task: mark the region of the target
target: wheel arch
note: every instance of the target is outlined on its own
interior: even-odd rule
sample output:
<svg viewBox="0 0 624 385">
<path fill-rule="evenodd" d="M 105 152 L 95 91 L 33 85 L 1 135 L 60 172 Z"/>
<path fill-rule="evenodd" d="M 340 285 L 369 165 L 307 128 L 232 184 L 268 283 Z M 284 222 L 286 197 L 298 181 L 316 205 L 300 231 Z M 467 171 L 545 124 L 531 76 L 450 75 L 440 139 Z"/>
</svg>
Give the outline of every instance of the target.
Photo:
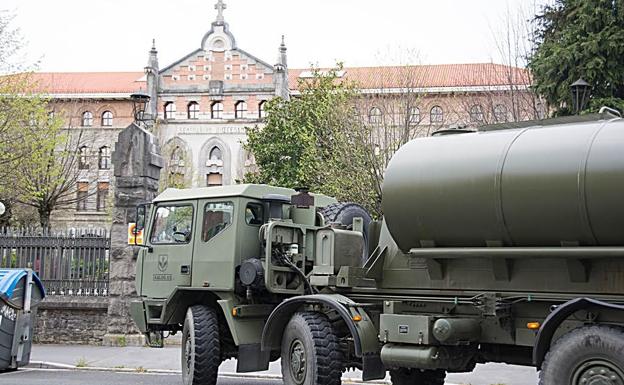
<svg viewBox="0 0 624 385">
<path fill-rule="evenodd" d="M 336 299 L 328 295 L 310 295 L 290 298 L 280 303 L 273 311 L 270 315 L 263 329 L 262 338 L 262 349 L 267 351 L 280 349 L 283 331 L 291 317 L 295 313 L 304 305 L 312 305 L 316 304 L 323 305 L 337 312 L 346 324 L 354 340 L 355 351 L 358 357 L 362 357 L 362 343 L 351 315 L 346 307 Z"/>
<path fill-rule="evenodd" d="M 542 324 L 537 335 L 533 350 L 533 362 L 537 369 L 541 369 L 543 363 L 546 355 L 551 345 L 554 335 L 562 322 L 579 310 L 594 309 L 599 308 L 613 310 L 624 311 L 624 306 L 610 303 L 586 297 L 582 297 L 571 300 L 559 306 L 549 314 Z"/>
<path fill-rule="evenodd" d="M 200 304 L 212 307 L 216 310 L 220 317 L 223 316 L 223 311 L 217 302 L 220 298 L 216 294 L 211 291 L 205 290 L 196 290 L 184 288 L 176 288 L 167 300 L 166 305 L 163 311 L 162 319 L 164 324 L 182 324 L 186 315 L 187 309 L 194 305 Z"/>
<path fill-rule="evenodd" d="M 379 345 L 377 337 L 377 331 L 372 321 L 368 315 L 360 306 L 344 296 L 336 295 L 315 294 L 290 298 L 282 302 L 273 310 L 263 328 L 261 346 L 262 351 L 268 352 L 281 349 L 282 333 L 293 314 L 306 305 L 321 305 L 333 310 L 338 314 L 345 323 L 354 342 L 355 356 L 362 358 L 363 380 L 380 379 L 385 377 L 385 370 L 379 356 Z M 352 319 L 356 315 L 361 316 L 361 321 L 357 322 Z"/>
</svg>

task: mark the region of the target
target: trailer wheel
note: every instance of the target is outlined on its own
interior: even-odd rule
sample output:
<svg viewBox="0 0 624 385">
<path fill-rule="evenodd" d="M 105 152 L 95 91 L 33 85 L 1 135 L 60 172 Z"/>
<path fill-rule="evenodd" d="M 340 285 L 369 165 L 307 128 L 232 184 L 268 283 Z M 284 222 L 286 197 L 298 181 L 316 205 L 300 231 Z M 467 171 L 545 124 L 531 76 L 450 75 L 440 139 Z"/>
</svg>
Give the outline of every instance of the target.
<svg viewBox="0 0 624 385">
<path fill-rule="evenodd" d="M 558 339 L 552 346 L 545 358 L 540 375 L 540 385 L 620 385 L 624 384 L 624 334 L 621 330 L 605 326 L 587 326 L 569 332 Z"/>
<path fill-rule="evenodd" d="M 446 374 L 445 370 L 426 370 L 401 368 L 399 369 L 390 370 L 391 381 L 393 385 L 444 385 Z"/>
<path fill-rule="evenodd" d="M 182 360 L 182 376 L 184 385 L 215 385 L 217 381 L 218 368 L 221 362 L 221 354 L 218 317 L 214 309 L 203 305 L 193 305 L 187 311 L 183 328 L 181 356 Z"/>
<path fill-rule="evenodd" d="M 343 360 L 338 339 L 327 317 L 323 314 L 312 312 L 295 313 L 287 325 L 283 335 L 281 347 L 281 367 L 284 385 L 340 385 L 341 377 L 343 366 Z"/>
</svg>

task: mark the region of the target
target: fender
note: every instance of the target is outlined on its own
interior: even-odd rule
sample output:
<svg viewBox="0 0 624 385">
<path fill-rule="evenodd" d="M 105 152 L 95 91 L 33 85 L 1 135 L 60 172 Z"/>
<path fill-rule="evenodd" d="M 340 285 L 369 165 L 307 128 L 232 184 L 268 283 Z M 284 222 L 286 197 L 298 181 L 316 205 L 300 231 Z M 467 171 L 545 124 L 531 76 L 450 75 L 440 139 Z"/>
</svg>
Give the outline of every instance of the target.
<svg viewBox="0 0 624 385">
<path fill-rule="evenodd" d="M 381 379 L 385 378 L 385 371 L 379 355 L 380 351 L 378 339 L 378 332 L 369 316 L 362 307 L 348 298 L 337 294 L 330 295 L 320 294 L 299 296 L 288 299 L 279 304 L 270 315 L 263 329 L 261 347 L 263 351 L 280 350 L 283 332 L 292 315 L 304 305 L 310 305 L 319 304 L 335 310 L 346 324 L 354 342 L 355 353 L 357 357 L 362 358 L 363 380 Z M 362 317 L 361 321 L 356 322 L 352 319 L 356 314 Z"/>
<path fill-rule="evenodd" d="M 533 350 L 533 363 L 539 370 L 550 347 L 552 339 L 556 331 L 562 322 L 577 311 L 589 308 L 599 308 L 624 311 L 624 306 L 613 304 L 606 302 L 584 297 L 571 300 L 559 306 L 547 316 L 538 332 Z"/>
</svg>

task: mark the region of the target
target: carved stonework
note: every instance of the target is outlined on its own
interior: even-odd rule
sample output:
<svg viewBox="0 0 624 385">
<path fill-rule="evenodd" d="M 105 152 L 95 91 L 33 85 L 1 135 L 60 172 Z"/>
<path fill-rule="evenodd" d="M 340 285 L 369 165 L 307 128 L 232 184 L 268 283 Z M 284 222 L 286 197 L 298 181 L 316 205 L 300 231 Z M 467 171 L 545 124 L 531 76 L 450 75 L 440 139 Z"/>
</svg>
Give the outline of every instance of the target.
<svg viewBox="0 0 624 385">
<path fill-rule="evenodd" d="M 140 203 L 148 202 L 154 199 L 158 192 L 160 173 L 163 163 L 157 138 L 151 133 L 135 124 L 131 124 L 119 134 L 112 157 L 114 168 L 115 197 L 111 233 L 111 242 L 109 287 L 108 330 L 104 340 L 104 344 L 128 344 L 134 341 L 140 344 L 142 340 L 129 314 L 129 302 L 136 298 L 135 280 L 135 266 L 138 248 L 127 244 L 127 233 L 128 223 L 136 221 L 136 206 Z"/>
</svg>

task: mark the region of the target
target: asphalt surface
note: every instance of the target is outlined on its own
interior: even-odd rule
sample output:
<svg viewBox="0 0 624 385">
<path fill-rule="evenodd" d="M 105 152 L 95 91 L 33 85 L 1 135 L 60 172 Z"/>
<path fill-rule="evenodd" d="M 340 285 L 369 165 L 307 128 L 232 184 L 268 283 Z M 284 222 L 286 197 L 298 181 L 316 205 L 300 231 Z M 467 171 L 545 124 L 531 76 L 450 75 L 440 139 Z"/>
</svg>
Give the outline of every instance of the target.
<svg viewBox="0 0 624 385">
<path fill-rule="evenodd" d="M 174 372 L 179 380 L 180 372 L 180 346 L 170 346 L 160 349 L 156 349 L 145 347 L 113 347 L 91 346 L 51 345 L 34 345 L 31 356 L 31 362 L 38 362 L 63 365 L 67 368 L 81 366 L 91 369 L 98 368 L 114 371 L 124 370 L 129 371 L 162 371 Z M 490 385 L 494 384 L 517 385 L 537 385 L 537 374 L 535 368 L 494 363 L 478 365 L 472 373 L 465 373 L 447 374 L 446 384 Z M 247 374 L 261 378 L 267 376 L 280 377 L 281 369 L 278 361 L 271 363 L 268 371 Z M 227 360 L 220 367 L 220 374 L 234 374 L 236 370 L 236 360 Z M 343 381 L 359 381 L 362 373 L 358 371 L 343 372 Z"/>
<path fill-rule="evenodd" d="M 16 372 L 8 372 L 0 374 L 0 385 L 112 385 L 181 385 L 181 379 L 179 374 L 122 373 L 101 371 L 48 370 L 42 369 L 21 369 Z M 274 379 L 219 377 L 217 385 L 282 385 L 282 381 Z"/>
</svg>

